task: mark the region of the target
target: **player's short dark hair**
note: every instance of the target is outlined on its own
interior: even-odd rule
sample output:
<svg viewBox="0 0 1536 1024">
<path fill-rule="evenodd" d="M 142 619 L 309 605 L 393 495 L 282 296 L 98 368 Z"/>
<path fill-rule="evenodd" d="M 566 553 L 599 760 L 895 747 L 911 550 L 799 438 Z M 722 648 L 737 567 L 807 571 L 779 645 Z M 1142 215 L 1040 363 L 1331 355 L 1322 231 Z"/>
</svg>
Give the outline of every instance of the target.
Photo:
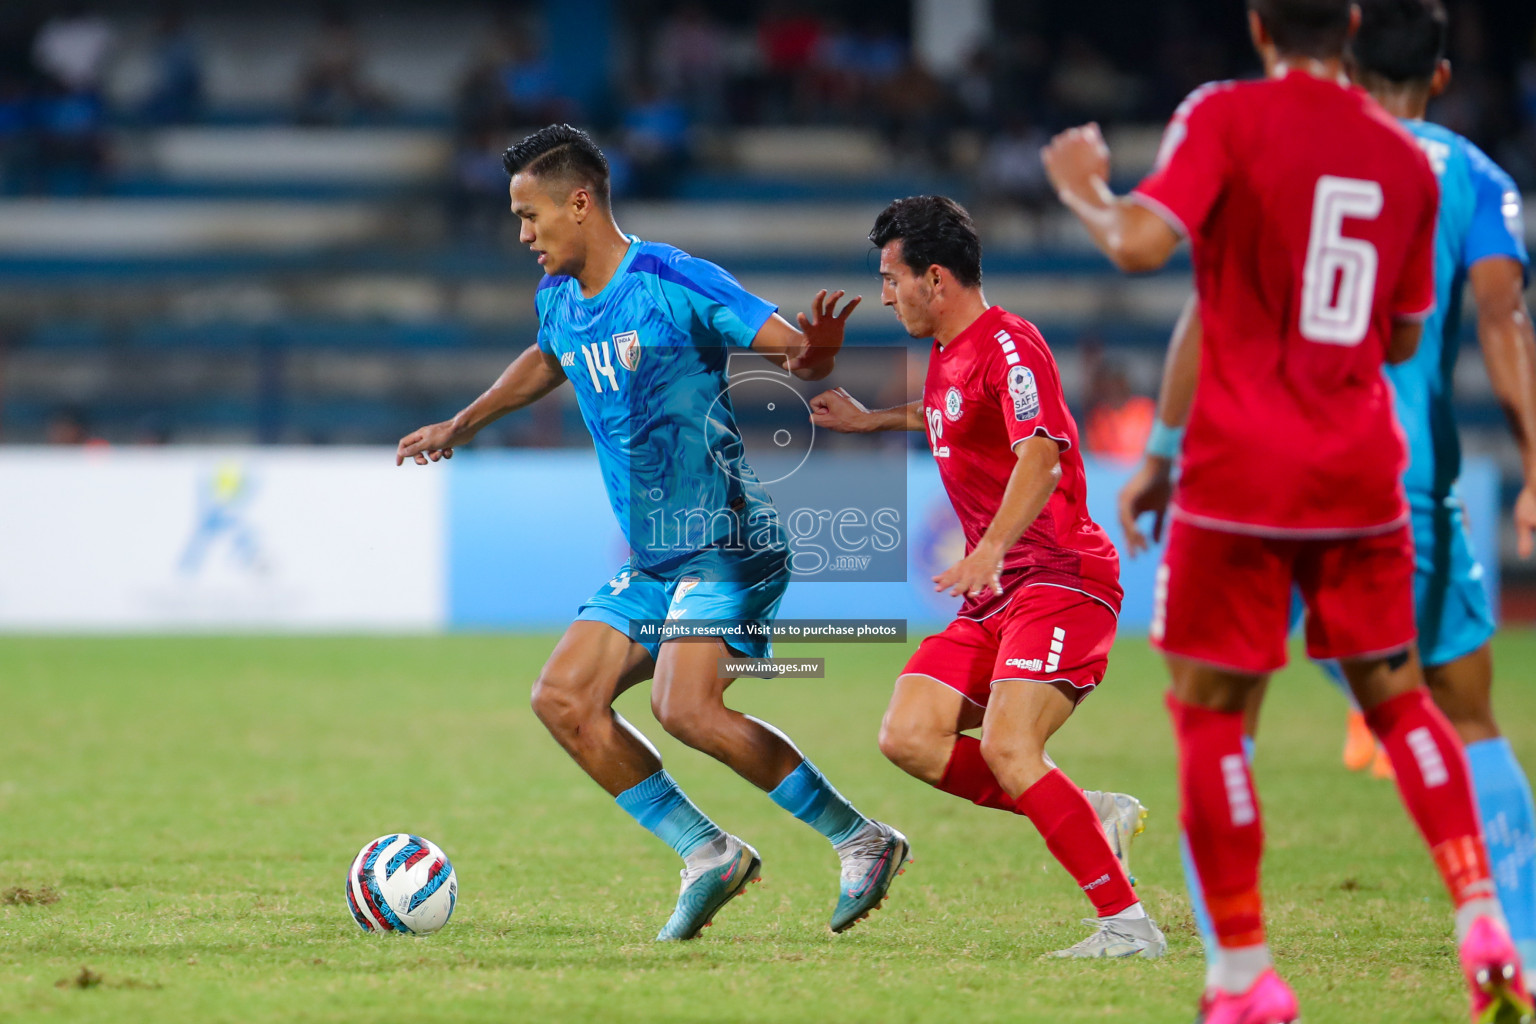
<svg viewBox="0 0 1536 1024">
<path fill-rule="evenodd" d="M 930 266 L 937 265 L 949 270 L 960 284 L 973 288 L 981 283 L 981 243 L 970 214 L 959 204 L 945 196 L 923 195 L 898 199 L 886 207 L 877 218 L 868 236 L 870 242 L 878 249 L 897 239 L 902 240 L 902 260 L 916 273 L 923 274 Z"/>
<path fill-rule="evenodd" d="M 1279 50 L 1283 53 L 1322 59 L 1334 58 L 1343 55 L 1348 42 L 1352 0 L 1248 0 L 1249 8 L 1257 13 Z"/>
<path fill-rule="evenodd" d="M 1351 44 L 1351 52 L 1355 66 L 1366 74 L 1378 76 L 1396 84 L 1425 81 L 1431 79 L 1444 55 L 1448 29 L 1448 17 L 1441 0 L 1356 0 L 1362 11 L 1360 26 Z"/>
<path fill-rule="evenodd" d="M 573 188 L 584 187 L 605 207 L 610 202 L 610 175 L 609 164 L 601 150 L 586 132 L 566 124 L 556 124 L 543 128 L 504 151 L 503 164 L 509 176 L 525 173 L 543 179 L 559 180 Z"/>
</svg>

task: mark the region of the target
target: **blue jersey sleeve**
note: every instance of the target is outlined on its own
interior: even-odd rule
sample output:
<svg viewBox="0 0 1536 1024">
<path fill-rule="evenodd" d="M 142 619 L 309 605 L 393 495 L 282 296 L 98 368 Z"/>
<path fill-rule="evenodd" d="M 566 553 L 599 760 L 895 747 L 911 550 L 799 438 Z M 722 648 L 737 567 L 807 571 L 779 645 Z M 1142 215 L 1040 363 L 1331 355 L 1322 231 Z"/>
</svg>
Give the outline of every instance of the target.
<svg viewBox="0 0 1536 1024">
<path fill-rule="evenodd" d="M 1464 265 L 1469 267 L 1483 258 L 1501 256 L 1515 259 L 1529 270 L 1529 258 L 1524 242 L 1524 225 L 1521 207 L 1521 195 L 1512 179 L 1476 146 L 1466 142 L 1469 172 L 1475 196 L 1473 214 L 1464 245 L 1463 257 Z"/>
<path fill-rule="evenodd" d="M 666 257 L 647 252 L 636 258 L 632 270 L 652 275 L 658 300 L 676 324 L 690 335 L 705 332 L 715 334 L 728 346 L 749 347 L 764 323 L 777 311 L 777 307 L 746 291 L 733 276 L 715 264 L 675 250 Z"/>
</svg>

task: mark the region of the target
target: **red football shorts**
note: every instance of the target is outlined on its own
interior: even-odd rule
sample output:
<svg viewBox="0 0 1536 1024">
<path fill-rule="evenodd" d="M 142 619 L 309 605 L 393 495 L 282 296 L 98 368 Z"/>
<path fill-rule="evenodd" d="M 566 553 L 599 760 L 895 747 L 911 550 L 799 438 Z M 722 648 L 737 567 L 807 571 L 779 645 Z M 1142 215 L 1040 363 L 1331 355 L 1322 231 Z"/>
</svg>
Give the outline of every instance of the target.
<svg viewBox="0 0 1536 1024">
<path fill-rule="evenodd" d="M 908 662 L 902 674 L 926 675 L 952 688 L 980 707 L 986 707 L 994 681 L 1014 679 L 1068 684 L 1079 701 L 1103 679 L 1117 627 L 1117 614 L 1106 604 L 1081 592 L 1050 584 L 1022 585 L 1003 608 L 983 619 L 957 618 L 940 633 L 924 639 Z"/>
<path fill-rule="evenodd" d="M 1158 570 L 1150 639 L 1162 651 L 1243 673 L 1266 674 L 1285 666 L 1293 585 L 1300 592 L 1307 610 L 1305 631 L 1308 655 L 1315 659 L 1348 659 L 1387 655 L 1404 649 L 1415 640 L 1413 541 L 1409 525 L 1380 534 L 1336 539 L 1279 539 L 1207 529 L 1176 518 L 1171 523 L 1163 561 Z"/>
</svg>

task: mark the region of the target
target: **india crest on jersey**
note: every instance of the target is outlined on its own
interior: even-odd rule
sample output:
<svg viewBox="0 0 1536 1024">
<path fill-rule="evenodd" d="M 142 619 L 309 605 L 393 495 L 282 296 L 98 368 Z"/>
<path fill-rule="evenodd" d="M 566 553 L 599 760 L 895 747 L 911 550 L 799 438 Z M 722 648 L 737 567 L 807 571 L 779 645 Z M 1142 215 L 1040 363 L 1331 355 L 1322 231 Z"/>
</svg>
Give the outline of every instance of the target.
<svg viewBox="0 0 1536 1024">
<path fill-rule="evenodd" d="M 634 372 L 637 368 L 641 353 L 640 343 L 637 331 L 628 331 L 613 335 L 613 339 L 620 364 L 628 371 Z"/>
</svg>

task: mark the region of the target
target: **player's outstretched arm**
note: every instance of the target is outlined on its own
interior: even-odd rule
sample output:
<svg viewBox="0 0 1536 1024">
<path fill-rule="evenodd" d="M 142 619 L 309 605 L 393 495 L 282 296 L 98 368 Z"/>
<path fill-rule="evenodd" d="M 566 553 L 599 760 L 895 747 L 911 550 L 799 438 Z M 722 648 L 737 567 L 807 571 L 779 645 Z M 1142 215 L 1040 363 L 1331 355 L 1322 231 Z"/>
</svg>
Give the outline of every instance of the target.
<svg viewBox="0 0 1536 1024">
<path fill-rule="evenodd" d="M 823 379 L 832 372 L 836 356 L 842 347 L 846 321 L 863 297 L 858 296 L 848 302 L 838 314 L 836 306 L 846 293 L 841 290 L 829 294 L 824 288 L 814 296 L 810 315 L 803 312 L 797 314 L 798 329 L 776 313 L 764 324 L 751 344 L 753 350 L 783 364 L 788 371 L 800 379 L 811 381 Z"/>
<path fill-rule="evenodd" d="M 1167 508 L 1172 495 L 1172 474 L 1193 399 L 1198 378 L 1202 332 L 1197 296 L 1192 294 L 1185 306 L 1175 327 L 1165 359 L 1159 397 L 1158 414 L 1143 462 L 1121 490 L 1118 499 L 1119 517 L 1129 555 L 1135 555 L 1149 547 L 1148 537 L 1139 529 L 1138 518 L 1149 511 L 1154 516 L 1151 535 L 1152 542 L 1160 542 Z"/>
<path fill-rule="evenodd" d="M 924 429 L 921 402 L 913 402 L 906 405 L 882 410 L 870 410 L 842 388 L 834 388 L 815 396 L 810 403 L 812 423 L 816 426 L 846 433 L 862 433 L 883 431 L 920 431 Z"/>
<path fill-rule="evenodd" d="M 1062 203 L 1081 221 L 1097 247 L 1121 270 L 1130 273 L 1155 270 L 1163 266 L 1176 248 L 1180 237 L 1160 216 L 1127 198 L 1115 196 L 1108 186 L 1110 153 L 1096 122 L 1060 132 L 1041 152 L 1045 170 Z"/>
<path fill-rule="evenodd" d="M 1017 458 L 996 515 L 972 551 L 945 571 L 933 578 L 936 590 L 959 596 L 976 596 L 990 588 L 997 594 L 1002 594 L 1001 573 L 1004 556 L 1044 508 L 1061 477 L 1059 444 L 1050 437 L 1036 435 L 1022 440 L 1015 445 Z"/>
<path fill-rule="evenodd" d="M 1468 274 L 1477 308 L 1479 339 L 1492 388 L 1503 410 L 1521 454 L 1525 482 L 1514 507 L 1518 552 L 1523 559 L 1533 554 L 1533 534 L 1536 530 L 1536 335 L 1524 297 L 1524 268 L 1515 258 L 1489 257 L 1473 263 Z"/>
<path fill-rule="evenodd" d="M 408 458 L 421 465 L 452 457 L 454 448 L 467 443 L 484 427 L 505 414 L 528 405 L 551 392 L 567 379 L 557 358 L 534 345 L 529 347 L 512 362 L 491 387 L 450 420 L 422 427 L 401 439 L 397 447 L 396 461 L 399 466 Z"/>
</svg>

